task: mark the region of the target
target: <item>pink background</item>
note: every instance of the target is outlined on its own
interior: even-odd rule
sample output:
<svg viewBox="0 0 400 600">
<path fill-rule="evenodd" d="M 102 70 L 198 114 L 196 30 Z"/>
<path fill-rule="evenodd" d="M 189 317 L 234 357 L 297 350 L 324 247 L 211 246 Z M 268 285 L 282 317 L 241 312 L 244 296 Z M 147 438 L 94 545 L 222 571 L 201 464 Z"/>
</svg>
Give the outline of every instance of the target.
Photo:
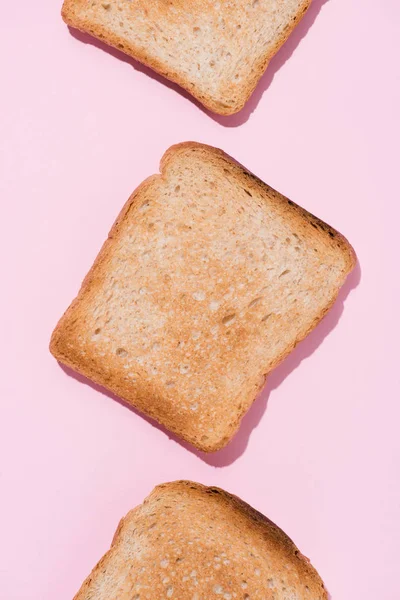
<svg viewBox="0 0 400 600">
<path fill-rule="evenodd" d="M 315 0 L 306 18 L 274 60 L 245 111 L 233 118 L 213 117 L 160 78 L 122 55 L 69 30 L 60 19 L 60 3 L 53 0 L 2 3 L 0 22 L 1 97 L 0 178 L 2 210 L 1 375 L 0 466 L 0 599 L 70 600 L 94 564 L 107 549 L 120 516 L 141 501 L 157 483 L 186 477 L 233 491 L 282 526 L 319 570 L 334 600 L 398 600 L 400 531 L 399 430 L 400 370 L 398 362 L 399 316 L 399 69 L 400 3 L 396 0 Z M 172 143 L 193 139 L 222 147 L 268 183 L 342 231 L 356 248 L 360 265 L 349 280 L 330 315 L 270 378 L 265 391 L 245 418 L 240 433 L 227 449 L 209 458 L 192 452 L 123 405 L 65 372 L 48 353 L 48 341 L 54 325 L 76 292 L 123 203 L 142 179 L 158 170 L 159 158 Z"/>
</svg>

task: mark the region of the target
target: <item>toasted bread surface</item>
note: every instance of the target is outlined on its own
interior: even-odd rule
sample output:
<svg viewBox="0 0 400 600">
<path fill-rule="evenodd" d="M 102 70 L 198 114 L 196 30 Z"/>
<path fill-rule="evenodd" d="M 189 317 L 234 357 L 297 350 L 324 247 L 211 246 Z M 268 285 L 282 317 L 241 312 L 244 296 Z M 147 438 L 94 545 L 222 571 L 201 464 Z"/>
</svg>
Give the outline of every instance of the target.
<svg viewBox="0 0 400 600">
<path fill-rule="evenodd" d="M 327 593 L 317 572 L 285 533 L 272 522 L 240 499 L 218 488 L 212 488 L 188 481 L 177 481 L 157 486 L 143 504 L 130 512 L 121 520 L 110 550 L 101 560 L 83 584 L 74 600 L 156 600 L 174 598 L 181 600 L 221 599 L 227 600 L 327 600 Z"/>
<path fill-rule="evenodd" d="M 62 11 L 63 18 L 67 24 L 88 33 L 133 57 L 184 88 L 210 110 L 220 114 L 233 114 L 242 108 L 252 93 L 272 57 L 286 40 L 309 6 L 312 0 L 232 0 L 221 2 L 210 0 L 151 0 L 109 0 L 65 0 Z"/>
<path fill-rule="evenodd" d="M 227 444 L 239 427 L 240 421 L 263 386 L 266 376 L 317 324 L 330 308 L 355 261 L 354 251 L 342 235 L 262 182 L 221 151 L 211 147 L 190 142 L 171 147 L 161 161 L 161 174 L 150 177 L 133 193 L 120 214 L 76 298 L 61 319 L 52 336 L 51 351 L 58 360 L 107 388 L 199 449 L 213 452 Z"/>
</svg>

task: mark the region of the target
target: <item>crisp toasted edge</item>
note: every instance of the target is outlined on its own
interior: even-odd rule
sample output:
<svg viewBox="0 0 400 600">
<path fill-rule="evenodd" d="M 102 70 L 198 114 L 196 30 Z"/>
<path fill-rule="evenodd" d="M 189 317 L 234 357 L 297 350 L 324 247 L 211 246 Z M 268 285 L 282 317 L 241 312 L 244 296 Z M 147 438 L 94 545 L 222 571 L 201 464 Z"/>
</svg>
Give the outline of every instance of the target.
<svg viewBox="0 0 400 600">
<path fill-rule="evenodd" d="M 109 32 L 106 28 L 92 23 L 87 19 L 79 17 L 74 10 L 80 0 L 64 0 L 62 11 L 62 17 L 66 24 L 90 35 L 126 54 L 152 69 L 167 79 L 177 84 L 194 97 L 209 110 L 220 115 L 228 116 L 239 112 L 249 99 L 271 60 L 285 42 L 304 16 L 311 4 L 312 0 L 303 0 L 298 12 L 282 35 L 277 39 L 275 45 L 259 59 L 259 65 L 249 77 L 247 86 L 243 88 L 235 104 L 229 106 L 220 98 L 215 98 L 210 95 L 204 95 L 197 90 L 195 84 L 190 84 L 187 79 L 171 69 L 159 59 L 149 56 L 146 52 L 114 33 Z"/>
<path fill-rule="evenodd" d="M 157 485 L 145 499 L 143 503 L 130 511 L 120 521 L 113 537 L 110 548 L 93 569 L 90 574 L 83 583 L 80 589 L 73 600 L 83 600 L 91 582 L 98 574 L 102 570 L 113 553 L 117 551 L 123 530 L 127 523 L 133 519 L 141 507 L 163 492 L 166 489 L 175 490 L 178 498 L 186 488 L 187 494 L 192 489 L 212 495 L 219 494 L 227 505 L 231 505 L 235 509 L 243 513 L 259 530 L 263 530 L 266 524 L 273 530 L 276 537 L 282 545 L 300 561 L 302 571 L 306 571 L 313 579 L 316 586 L 322 588 L 322 600 L 328 600 L 328 594 L 322 579 L 307 557 L 303 555 L 292 540 L 283 530 L 267 517 L 255 509 L 237 496 L 215 486 L 210 487 L 194 482 L 187 480 L 179 480 L 172 482 Z"/>
<path fill-rule="evenodd" d="M 114 394 L 118 395 L 136 409 L 158 422 L 162 426 L 198 449 L 208 453 L 215 452 L 226 446 L 238 431 L 242 419 L 251 406 L 255 398 L 254 394 L 243 399 L 242 408 L 223 437 L 214 443 L 205 443 L 198 440 L 195 441 L 172 423 L 161 422 L 151 409 L 146 410 L 146 407 L 140 407 L 118 390 L 118 384 L 108 387 L 93 369 L 82 369 L 79 363 L 69 358 L 63 350 L 63 326 L 68 314 L 79 307 L 81 295 L 92 285 L 96 271 L 107 258 L 109 250 L 118 234 L 121 225 L 140 193 L 156 179 L 163 178 L 169 162 L 173 160 L 175 155 L 188 150 L 201 150 L 224 160 L 230 165 L 234 164 L 239 168 L 248 188 L 257 188 L 261 187 L 268 193 L 272 192 L 288 204 L 294 212 L 307 219 L 317 227 L 327 232 L 337 240 L 347 265 L 342 284 L 356 264 L 356 256 L 354 250 L 344 236 L 328 225 L 274 190 L 240 165 L 231 157 L 219 149 L 196 142 L 185 142 L 170 147 L 165 153 L 160 162 L 160 174 L 153 175 L 143 181 L 130 197 L 122 209 L 110 231 L 107 238 L 82 284 L 78 294 L 59 321 L 51 337 L 50 346 L 50 351 L 56 359 Z M 304 339 L 320 322 L 334 303 L 340 290 L 340 285 L 331 301 L 311 324 L 305 334 L 296 339 L 294 343 L 278 356 L 268 371 L 263 374 L 264 380 L 272 370 L 286 358 L 298 343 Z M 260 382 L 259 392 L 264 387 Z"/>
</svg>

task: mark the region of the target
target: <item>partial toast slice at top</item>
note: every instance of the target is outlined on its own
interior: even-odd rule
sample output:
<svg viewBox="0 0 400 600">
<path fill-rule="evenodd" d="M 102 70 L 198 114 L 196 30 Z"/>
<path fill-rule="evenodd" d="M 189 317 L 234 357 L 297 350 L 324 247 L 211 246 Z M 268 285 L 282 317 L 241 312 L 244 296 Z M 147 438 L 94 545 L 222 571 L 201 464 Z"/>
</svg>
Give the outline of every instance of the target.
<svg viewBox="0 0 400 600">
<path fill-rule="evenodd" d="M 210 488 L 188 481 L 179 481 L 157 486 L 142 505 L 133 510 L 120 522 L 111 547 L 83 584 L 74 600 L 158 600 L 163 599 L 194 600 L 327 600 L 327 593 L 321 579 L 316 571 L 282 530 L 268 519 L 238 498 L 218 488 Z"/>
<path fill-rule="evenodd" d="M 332 305 L 344 280 L 355 263 L 354 251 L 340 234 L 257 179 L 220 150 L 195 143 L 185 143 L 170 148 L 161 161 L 161 174 L 150 177 L 133 193 L 118 218 L 75 300 L 60 321 L 52 336 L 51 351 L 57 359 L 109 389 L 195 446 L 206 451 L 214 451 L 225 445 L 235 433 L 243 416 L 262 387 L 267 375 L 321 319 Z"/>
<path fill-rule="evenodd" d="M 90 34 L 133 57 L 183 87 L 209 109 L 220 114 L 233 114 L 241 109 L 250 96 L 272 57 L 286 40 L 309 6 L 312 0 L 233 0 L 218 2 L 211 0 L 133 0 L 65 0 L 62 13 L 66 23 Z"/>
</svg>

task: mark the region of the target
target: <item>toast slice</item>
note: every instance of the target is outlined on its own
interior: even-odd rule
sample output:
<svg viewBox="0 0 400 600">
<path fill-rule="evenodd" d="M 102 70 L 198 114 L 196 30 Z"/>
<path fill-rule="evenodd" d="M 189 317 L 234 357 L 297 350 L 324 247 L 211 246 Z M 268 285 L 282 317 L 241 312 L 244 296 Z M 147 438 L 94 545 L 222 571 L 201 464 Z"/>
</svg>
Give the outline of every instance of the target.
<svg viewBox="0 0 400 600">
<path fill-rule="evenodd" d="M 238 428 L 241 419 L 263 386 L 266 376 L 316 325 L 332 305 L 355 260 L 353 249 L 340 234 L 266 185 L 221 151 L 204 145 L 188 142 L 169 148 L 161 162 L 161 174 L 152 176 L 139 186 L 125 205 L 75 299 L 56 327 L 51 340 L 51 351 L 58 360 L 107 388 L 199 449 L 213 452 L 227 444 Z"/>
<path fill-rule="evenodd" d="M 210 110 L 220 114 L 233 114 L 242 108 L 252 93 L 272 57 L 286 40 L 311 3 L 311 0 L 236 0 L 220 2 L 212 0 L 133 0 L 65 0 L 62 11 L 63 18 L 68 25 L 88 33 L 133 57 L 184 88 Z"/>
<path fill-rule="evenodd" d="M 158 600 L 162 598 L 182 600 L 292 600 L 326 600 L 328 596 L 321 579 L 316 571 L 284 532 L 272 522 L 237 497 L 217 488 L 210 488 L 188 481 L 178 481 L 157 486 L 142 505 L 131 511 L 121 520 L 110 549 L 87 578 L 74 600 Z"/>
</svg>

